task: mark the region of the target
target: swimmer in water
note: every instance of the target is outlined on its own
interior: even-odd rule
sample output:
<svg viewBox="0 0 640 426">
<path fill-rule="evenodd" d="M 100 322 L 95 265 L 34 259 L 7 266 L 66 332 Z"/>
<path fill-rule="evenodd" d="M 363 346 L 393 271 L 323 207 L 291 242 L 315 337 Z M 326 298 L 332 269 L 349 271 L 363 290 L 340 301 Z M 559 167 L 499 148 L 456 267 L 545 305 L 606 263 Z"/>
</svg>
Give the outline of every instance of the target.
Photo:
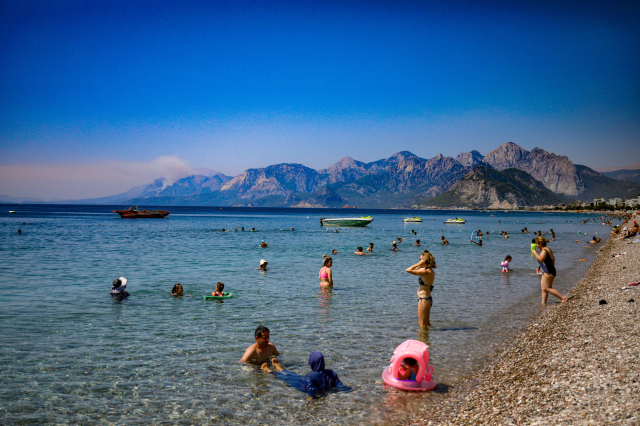
<svg viewBox="0 0 640 426">
<path fill-rule="evenodd" d="M 332 258 L 328 256 L 324 255 L 323 266 L 320 270 L 319 273 L 320 286 L 328 286 L 332 287 L 333 285 L 331 265 L 332 267 Z"/>
<path fill-rule="evenodd" d="M 270 332 L 268 328 L 260 324 L 256 329 L 254 334 L 256 342 L 247 348 L 243 356 L 240 361 L 246 364 L 255 365 L 260 365 L 262 370 L 266 372 L 270 372 L 268 362 L 270 359 L 273 366 L 276 371 L 283 371 L 276 357 L 280 354 L 274 344 L 270 344 Z"/>
<path fill-rule="evenodd" d="M 260 261 L 259 267 L 258 269 L 266 272 L 268 263 L 266 260 L 262 259 Z"/>
<path fill-rule="evenodd" d="M 371 253 L 367 253 L 363 252 L 363 248 L 360 246 L 361 247 L 357 247 L 357 250 L 358 251 L 354 252 L 354 254 L 361 255 L 368 255 Z"/>
<path fill-rule="evenodd" d="M 434 256 L 426 249 L 421 255 L 420 261 L 406 269 L 406 272 L 419 277 L 419 288 L 417 293 L 418 299 L 418 312 L 419 326 L 423 328 L 430 326 L 430 312 L 433 302 L 431 294 L 435 277 L 434 269 L 437 268 Z"/>
<path fill-rule="evenodd" d="M 171 295 L 174 296 L 182 296 L 184 291 L 183 288 L 182 284 L 178 283 L 173 286 L 172 293 Z"/>
<path fill-rule="evenodd" d="M 212 292 L 212 296 L 220 297 L 224 296 L 224 283 L 220 282 L 218 282 L 216 286 L 216 291 Z"/>
</svg>

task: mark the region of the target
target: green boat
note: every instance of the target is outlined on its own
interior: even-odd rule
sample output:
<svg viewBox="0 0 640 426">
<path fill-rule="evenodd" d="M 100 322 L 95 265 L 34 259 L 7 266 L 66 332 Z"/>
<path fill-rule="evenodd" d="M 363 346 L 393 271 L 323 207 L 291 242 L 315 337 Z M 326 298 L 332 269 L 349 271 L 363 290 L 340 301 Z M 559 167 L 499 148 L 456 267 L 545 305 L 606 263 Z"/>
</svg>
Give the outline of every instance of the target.
<svg viewBox="0 0 640 426">
<path fill-rule="evenodd" d="M 321 226 L 344 226 L 363 227 L 368 225 L 372 223 L 374 219 L 370 216 L 364 216 L 357 218 L 353 217 L 349 218 L 328 218 L 330 219 L 321 218 Z"/>
</svg>

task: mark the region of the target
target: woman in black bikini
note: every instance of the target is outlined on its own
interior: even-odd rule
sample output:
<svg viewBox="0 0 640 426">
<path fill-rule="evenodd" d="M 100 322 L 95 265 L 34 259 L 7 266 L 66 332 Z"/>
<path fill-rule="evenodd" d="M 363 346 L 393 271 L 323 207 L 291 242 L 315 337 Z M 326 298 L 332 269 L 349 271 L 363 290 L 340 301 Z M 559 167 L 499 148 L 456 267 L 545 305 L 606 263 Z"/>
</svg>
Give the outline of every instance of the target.
<svg viewBox="0 0 640 426">
<path fill-rule="evenodd" d="M 540 236 L 535 239 L 536 246 L 540 253 L 538 254 L 536 250 L 532 248 L 532 252 L 535 256 L 540 266 L 540 270 L 542 271 L 541 285 L 542 295 L 542 305 L 546 305 L 548 294 L 551 294 L 560 299 L 563 304 L 569 300 L 552 287 L 552 285 L 556 275 L 555 262 L 555 258 L 551 250 L 546 245 L 546 239 Z"/>
<path fill-rule="evenodd" d="M 437 267 L 434 256 L 427 249 L 421 254 L 421 258 L 418 263 L 406 269 L 406 272 L 419 277 L 419 288 L 417 294 L 419 302 L 418 305 L 418 310 L 419 326 L 423 328 L 430 326 L 430 311 L 433 302 L 431 294 L 435 277 L 434 269 Z"/>
</svg>

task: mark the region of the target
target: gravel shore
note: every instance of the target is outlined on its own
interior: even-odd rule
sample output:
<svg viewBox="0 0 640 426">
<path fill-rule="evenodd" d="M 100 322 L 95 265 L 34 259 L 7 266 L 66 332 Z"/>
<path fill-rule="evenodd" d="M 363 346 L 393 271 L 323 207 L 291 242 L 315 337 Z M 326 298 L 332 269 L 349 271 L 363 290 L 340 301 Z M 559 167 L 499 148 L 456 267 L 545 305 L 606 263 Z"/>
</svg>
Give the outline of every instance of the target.
<svg viewBox="0 0 640 426">
<path fill-rule="evenodd" d="M 640 281 L 640 243 L 631 244 L 629 240 L 608 240 L 583 279 L 576 284 L 569 294 L 570 300 L 564 304 L 554 303 L 557 299 L 549 295 L 549 304 L 531 324 L 504 347 L 489 365 L 453 389 L 441 403 L 427 407 L 413 425 L 603 425 L 607 424 L 640 425 L 640 286 L 628 287 L 629 283 Z"/>
</svg>

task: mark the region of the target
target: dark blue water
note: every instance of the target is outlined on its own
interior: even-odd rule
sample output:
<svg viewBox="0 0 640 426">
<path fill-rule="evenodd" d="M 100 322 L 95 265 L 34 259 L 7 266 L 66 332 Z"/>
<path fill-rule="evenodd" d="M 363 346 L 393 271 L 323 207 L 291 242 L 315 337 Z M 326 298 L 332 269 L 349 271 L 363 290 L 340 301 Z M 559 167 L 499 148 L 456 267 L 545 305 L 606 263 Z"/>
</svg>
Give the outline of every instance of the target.
<svg viewBox="0 0 640 426">
<path fill-rule="evenodd" d="M 319 217 L 355 214 L 353 210 L 171 207 L 169 219 L 122 220 L 106 206 L 3 205 L 0 214 L 0 315 L 4 329 L 0 337 L 0 421 L 7 424 L 70 423 L 128 423 L 323 424 L 400 423 L 418 406 L 432 399 L 433 393 L 407 394 L 382 385 L 381 374 L 396 346 L 408 338 L 428 342 L 436 382 L 453 385 L 493 354 L 494 348 L 539 310 L 540 285 L 529 249 L 532 234 L 520 234 L 520 229 L 555 230 L 557 240 L 549 244 L 556 256 L 558 276 L 554 287 L 565 293 L 582 275 L 599 248 L 583 244 L 595 234 L 604 238 L 610 228 L 595 224 L 578 224 L 585 214 L 356 210 L 358 216 L 371 214 L 375 219 L 371 228 L 320 228 Z M 269 327 L 282 364 L 298 376 L 308 373 L 307 356 L 316 349 L 324 353 L 328 368 L 334 369 L 351 392 L 335 392 L 313 401 L 284 381 L 239 364 L 238 360 L 253 341 L 253 331 L 259 323 Z M 417 326 L 417 279 L 404 271 L 426 247 L 437 259 L 431 330 L 421 333 Z M 317 283 L 322 256 L 334 249 L 334 291 L 322 291 Z M 120 303 L 109 296 L 112 279 L 125 275 L 131 296 Z M 221 304 L 202 300 L 221 280 L 235 297 Z M 481 248 L 469 242 L 472 230 L 490 231 Z M 372 256 L 357 256 L 350 253 L 371 242 L 376 243 Z M 181 299 L 170 296 L 171 288 L 179 281 L 187 292 Z M 509 253 L 513 274 L 501 274 L 500 263 Z M 458 216 L 468 219 L 466 225 L 443 225 L 444 220 Z M 402 218 L 419 214 L 425 222 L 404 224 Z M 398 236 L 406 238 L 396 253 L 388 249 Z M 256 271 L 261 258 L 269 261 L 269 272 Z M 257 232 L 219 232 L 243 226 Z M 497 234 L 504 229 L 512 236 L 506 240 Z M 451 244 L 443 247 L 440 236 L 444 234 Z M 270 245 L 265 249 L 258 248 L 262 239 Z M 411 245 L 419 237 L 423 247 Z"/>
</svg>

